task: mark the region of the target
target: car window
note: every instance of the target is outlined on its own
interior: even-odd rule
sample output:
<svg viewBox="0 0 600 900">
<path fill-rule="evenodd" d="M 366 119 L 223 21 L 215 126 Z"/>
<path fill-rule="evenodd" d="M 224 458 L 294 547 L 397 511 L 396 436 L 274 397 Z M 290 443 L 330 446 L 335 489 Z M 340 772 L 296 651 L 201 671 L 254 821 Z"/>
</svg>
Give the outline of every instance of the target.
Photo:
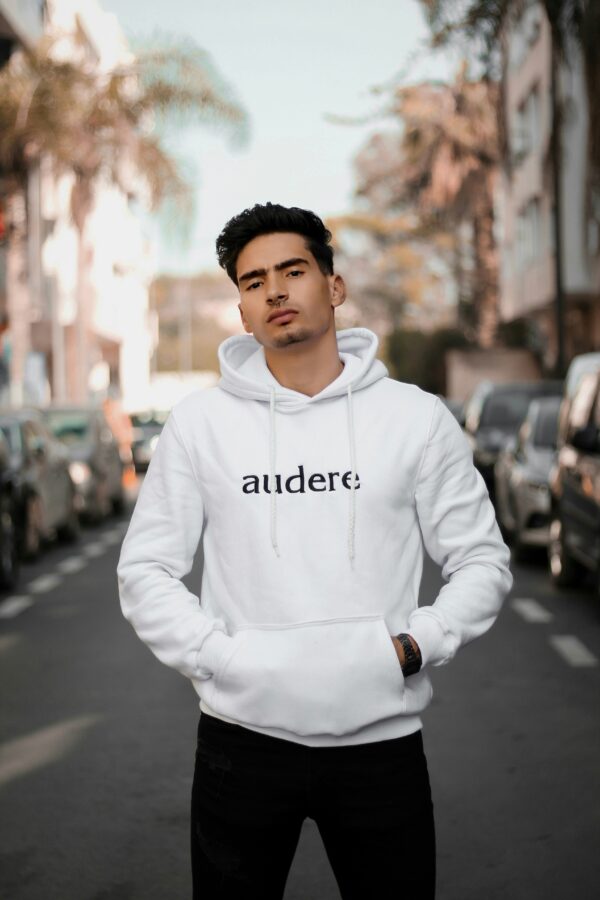
<svg viewBox="0 0 600 900">
<path fill-rule="evenodd" d="M 526 415 L 532 396 L 527 393 L 510 393 L 506 392 L 490 395 L 484 404 L 480 420 L 480 426 L 506 428 L 518 428 Z"/>
<path fill-rule="evenodd" d="M 558 429 L 558 407 L 542 407 L 537 415 L 532 441 L 535 446 L 547 448 L 556 448 Z"/>
<path fill-rule="evenodd" d="M 53 435 L 68 445 L 80 444 L 89 441 L 91 434 L 92 416 L 85 411 L 75 410 L 46 410 L 44 414 L 49 428 Z"/>
</svg>

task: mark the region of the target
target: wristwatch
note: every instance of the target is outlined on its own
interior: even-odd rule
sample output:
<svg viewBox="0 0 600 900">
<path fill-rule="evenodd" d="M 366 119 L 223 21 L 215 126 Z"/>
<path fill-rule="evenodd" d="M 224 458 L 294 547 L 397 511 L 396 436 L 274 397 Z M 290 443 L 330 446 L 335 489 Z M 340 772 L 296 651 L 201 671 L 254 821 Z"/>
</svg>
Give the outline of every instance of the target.
<svg viewBox="0 0 600 900">
<path fill-rule="evenodd" d="M 404 652 L 405 662 L 402 668 L 403 674 L 406 676 L 417 673 L 421 669 L 422 660 L 420 652 L 415 652 L 413 645 L 407 633 L 400 633 L 394 636 L 402 645 Z"/>
</svg>

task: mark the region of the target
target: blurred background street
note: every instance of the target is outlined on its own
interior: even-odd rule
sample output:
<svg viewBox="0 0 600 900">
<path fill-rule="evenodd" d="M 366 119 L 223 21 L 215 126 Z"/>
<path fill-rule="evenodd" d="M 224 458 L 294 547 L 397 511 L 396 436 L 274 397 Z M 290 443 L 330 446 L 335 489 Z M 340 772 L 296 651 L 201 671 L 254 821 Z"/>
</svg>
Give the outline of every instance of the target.
<svg viewBox="0 0 600 900">
<path fill-rule="evenodd" d="M 127 517 L 120 517 L 87 535 L 76 552 L 55 549 L 31 569 L 20 595 L 0 608 L 1 721 L 0 780 L 3 813 L 0 858 L 0 895 L 7 900 L 76 899 L 158 900 L 191 896 L 188 845 L 188 812 L 199 711 L 195 692 L 183 677 L 158 663 L 130 629 L 124 628 L 116 599 L 115 567 Z M 424 716 L 424 734 L 437 820 L 440 900 L 577 897 L 594 900 L 600 876 L 597 848 L 600 630 L 597 605 L 587 590 L 572 590 L 567 599 L 547 582 L 542 560 L 514 565 L 515 583 L 502 614 L 489 635 L 467 647 L 451 664 L 433 671 L 434 700 Z M 314 821 L 306 819 L 289 878 L 285 900 L 337 900 L 339 894 Z M 427 600 L 442 584 L 434 565 L 427 561 L 420 597 Z M 191 588 L 199 576 L 197 568 L 185 580 Z"/>
<path fill-rule="evenodd" d="M 190 896 L 188 814 L 199 709 L 192 685 L 153 658 L 121 615 L 115 569 L 127 523 L 170 410 L 183 396 L 217 383 L 219 343 L 242 330 L 236 288 L 215 262 L 215 241 L 226 220 L 248 206 L 267 201 L 313 209 L 331 229 L 336 268 L 349 285 L 349 297 L 336 312 L 336 328 L 367 327 L 376 333 L 390 377 L 419 385 L 445 402 L 462 427 L 510 548 L 515 583 L 492 632 L 432 673 L 435 695 L 423 721 L 438 825 L 439 900 L 594 898 L 600 893 L 600 168 L 600 5 L 592 0 L 419 0 L 289 5 L 272 0 L 204 2 L 141 0 L 0 0 L 0 808 L 0 900 L 144 900 Z M 288 882 L 286 900 L 328 900 L 339 896 L 315 823 L 307 819 Z M 420 599 L 429 603 L 441 586 L 439 570 L 427 559 Z M 197 590 L 202 559 L 185 581 Z"/>
</svg>

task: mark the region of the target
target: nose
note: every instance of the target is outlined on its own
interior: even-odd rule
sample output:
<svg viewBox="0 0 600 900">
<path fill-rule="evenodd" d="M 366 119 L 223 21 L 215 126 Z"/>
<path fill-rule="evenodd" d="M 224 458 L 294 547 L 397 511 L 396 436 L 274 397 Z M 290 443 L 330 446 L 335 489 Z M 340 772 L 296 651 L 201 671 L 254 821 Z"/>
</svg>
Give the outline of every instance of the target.
<svg viewBox="0 0 600 900">
<path fill-rule="evenodd" d="M 277 302 L 281 302 L 288 297 L 288 293 L 286 289 L 285 284 L 278 276 L 278 273 L 272 273 L 267 284 L 267 299 L 269 303 Z"/>
</svg>

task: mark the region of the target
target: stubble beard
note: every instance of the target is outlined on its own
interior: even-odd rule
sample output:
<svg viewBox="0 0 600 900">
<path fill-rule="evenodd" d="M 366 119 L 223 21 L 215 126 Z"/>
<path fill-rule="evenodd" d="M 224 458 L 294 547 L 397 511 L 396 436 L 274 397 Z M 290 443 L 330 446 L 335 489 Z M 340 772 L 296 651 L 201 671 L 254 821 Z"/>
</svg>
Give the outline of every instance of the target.
<svg viewBox="0 0 600 900">
<path fill-rule="evenodd" d="M 281 329 L 281 333 L 277 333 L 273 338 L 272 343 L 275 348 L 282 348 L 294 343 L 306 341 L 313 337 L 315 333 L 309 328 L 300 326 L 296 328 Z"/>
</svg>

